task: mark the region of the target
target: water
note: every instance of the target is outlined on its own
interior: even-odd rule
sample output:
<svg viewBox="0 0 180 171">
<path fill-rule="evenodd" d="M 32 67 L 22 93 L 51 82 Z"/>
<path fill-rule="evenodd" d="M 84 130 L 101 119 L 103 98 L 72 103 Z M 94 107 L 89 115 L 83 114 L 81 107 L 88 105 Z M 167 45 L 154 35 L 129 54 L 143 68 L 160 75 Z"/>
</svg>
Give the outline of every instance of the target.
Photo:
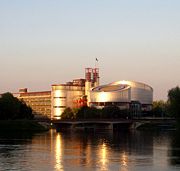
<svg viewBox="0 0 180 171">
<path fill-rule="evenodd" d="M 0 133 L 0 170 L 37 171 L 49 171 L 53 170 L 58 171 L 82 171 L 92 171 L 90 170 L 101 171 L 111 170 L 114 171 L 159 171 L 171 171 L 180 170 L 180 136 L 174 132 L 144 132 L 140 131 L 112 133 L 96 133 L 92 132 L 88 133 L 78 132 L 70 132 L 58 133 L 54 130 L 50 130 L 49 132 L 36 134 L 23 133 Z"/>
</svg>

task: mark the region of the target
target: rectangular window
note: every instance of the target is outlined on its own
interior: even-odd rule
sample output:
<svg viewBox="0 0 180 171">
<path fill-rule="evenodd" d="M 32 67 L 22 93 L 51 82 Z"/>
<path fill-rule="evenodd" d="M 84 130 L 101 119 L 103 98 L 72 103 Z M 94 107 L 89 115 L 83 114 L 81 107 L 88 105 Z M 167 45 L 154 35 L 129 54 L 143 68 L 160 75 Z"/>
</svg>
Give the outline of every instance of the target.
<svg viewBox="0 0 180 171">
<path fill-rule="evenodd" d="M 54 99 L 66 99 L 66 97 L 54 97 Z"/>
<path fill-rule="evenodd" d="M 54 106 L 54 108 L 66 108 L 66 106 Z"/>
</svg>

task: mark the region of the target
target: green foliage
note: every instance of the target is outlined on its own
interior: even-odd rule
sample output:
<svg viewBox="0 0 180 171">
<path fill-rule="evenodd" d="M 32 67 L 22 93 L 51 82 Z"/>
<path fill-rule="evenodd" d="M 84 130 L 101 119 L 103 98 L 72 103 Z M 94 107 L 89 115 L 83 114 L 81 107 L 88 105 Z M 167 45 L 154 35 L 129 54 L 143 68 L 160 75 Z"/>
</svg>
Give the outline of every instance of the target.
<svg viewBox="0 0 180 171">
<path fill-rule="evenodd" d="M 126 118 L 127 116 L 127 111 L 122 111 L 116 106 L 109 106 L 102 109 L 99 109 L 91 107 L 84 106 L 78 109 L 76 108 L 77 109 L 66 108 L 64 112 L 62 113 L 61 118 L 62 119 L 97 119 L 99 118 L 104 119 L 121 118 Z"/>
<path fill-rule="evenodd" d="M 1 95 L 0 102 L 0 118 L 1 120 L 14 119 L 31 119 L 33 118 L 32 109 L 25 104 L 24 102 L 19 100 L 10 93 L 5 93 Z"/>
<path fill-rule="evenodd" d="M 155 116 L 160 117 L 167 116 L 168 115 L 167 108 L 167 103 L 161 100 L 159 101 L 154 101 L 153 104 L 152 114 Z"/>
<path fill-rule="evenodd" d="M 105 118 L 119 118 L 120 116 L 120 109 L 116 106 L 106 106 L 108 107 L 104 107 L 102 110 L 102 117 Z"/>
<path fill-rule="evenodd" d="M 173 87 L 170 91 L 169 89 L 168 96 L 168 106 L 169 112 L 172 116 L 176 117 L 179 122 L 180 122 L 180 89 L 178 86 L 174 88 Z"/>
<path fill-rule="evenodd" d="M 107 106 L 106 108 L 105 106 L 102 110 L 102 118 L 111 118 L 109 119 L 114 118 L 127 118 L 129 114 L 128 115 L 128 110 L 120 110 L 119 107 L 115 106 Z"/>
<path fill-rule="evenodd" d="M 69 107 L 65 109 L 61 116 L 61 119 L 74 119 L 74 114 L 71 108 L 70 109 Z"/>
<path fill-rule="evenodd" d="M 19 114 L 16 118 L 20 119 L 25 118 L 32 119 L 33 117 L 32 111 L 31 107 L 27 106 L 25 102 L 21 101 L 20 102 L 20 113 Z"/>
<path fill-rule="evenodd" d="M 91 108 L 86 106 L 84 106 L 80 108 L 76 115 L 76 118 L 79 119 L 89 119 L 96 118 L 100 118 L 100 110 L 95 108 Z"/>
</svg>

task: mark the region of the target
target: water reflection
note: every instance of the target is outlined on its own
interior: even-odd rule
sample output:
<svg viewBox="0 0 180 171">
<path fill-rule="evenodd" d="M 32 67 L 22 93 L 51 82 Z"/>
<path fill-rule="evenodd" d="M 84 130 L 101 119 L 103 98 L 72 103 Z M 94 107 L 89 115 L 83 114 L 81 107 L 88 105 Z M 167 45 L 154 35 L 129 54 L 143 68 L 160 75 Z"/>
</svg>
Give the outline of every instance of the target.
<svg viewBox="0 0 180 171">
<path fill-rule="evenodd" d="M 108 132 L 102 133 L 66 132 L 56 133 L 55 129 L 45 133 L 35 134 L 28 136 L 26 134 L 18 136 L 12 135 L 0 135 L 0 170 L 42 170 L 44 171 L 49 170 L 64 171 L 69 170 L 73 171 L 84 170 L 100 170 L 104 171 L 111 170 L 119 170 L 123 171 L 138 170 L 176 170 L 180 162 L 180 138 L 177 134 L 173 137 L 172 133 L 164 132 L 166 133 L 158 132 L 140 132 L 136 131 L 132 132 L 106 133 Z"/>
<path fill-rule="evenodd" d="M 102 170 L 107 170 L 108 162 L 108 156 L 107 152 L 108 154 L 106 143 L 105 145 L 104 141 L 102 145 L 100 145 L 99 150 L 99 158 L 101 169 Z"/>
<path fill-rule="evenodd" d="M 63 167 L 63 163 L 62 165 L 63 159 L 63 155 L 62 151 L 63 151 L 62 139 L 62 135 L 58 133 L 57 134 L 55 140 L 55 145 L 56 143 L 55 148 L 56 146 L 55 150 L 55 154 L 56 162 L 55 169 L 58 171 L 63 171 L 64 170 Z"/>
<path fill-rule="evenodd" d="M 12 168 L 20 169 L 20 167 L 21 166 L 17 165 L 17 161 L 16 159 L 24 156 L 24 152 L 23 154 L 22 149 L 23 148 L 27 145 L 32 143 L 32 139 L 34 135 L 33 133 L 26 134 L 21 132 L 1 132 L 0 130 L 0 170 L 12 170 Z"/>
<path fill-rule="evenodd" d="M 115 134 L 101 133 L 96 134 L 92 133 L 89 134 L 85 133 L 74 133 L 76 132 L 60 133 L 52 132 L 52 136 L 54 137 L 55 145 L 56 146 L 55 151 L 56 164 L 55 168 L 58 170 L 62 170 L 66 168 L 74 165 L 77 167 L 85 167 L 86 169 L 91 168 L 98 168 L 102 170 L 120 169 L 126 171 L 130 167 L 129 162 L 131 165 L 135 163 L 138 165 L 153 165 L 153 161 L 151 156 L 153 155 L 153 136 L 147 133 L 131 132 L 124 132 Z M 141 157 L 136 158 L 135 155 L 139 155 Z M 133 158 L 129 158 L 130 155 Z"/>
<path fill-rule="evenodd" d="M 124 151 L 121 157 L 121 161 L 122 165 L 127 167 L 127 162 L 128 164 L 127 157 L 127 156 L 125 152 Z"/>
<path fill-rule="evenodd" d="M 170 164 L 175 165 L 180 165 L 180 131 L 179 129 L 175 132 L 174 133 L 172 139 L 171 145 L 173 148 L 172 147 L 170 153 L 169 151 L 170 160 Z"/>
<path fill-rule="evenodd" d="M 126 152 L 124 152 L 121 154 L 121 158 L 120 162 L 122 166 L 121 165 L 121 170 L 124 171 L 128 171 L 128 155 L 126 155 Z"/>
</svg>

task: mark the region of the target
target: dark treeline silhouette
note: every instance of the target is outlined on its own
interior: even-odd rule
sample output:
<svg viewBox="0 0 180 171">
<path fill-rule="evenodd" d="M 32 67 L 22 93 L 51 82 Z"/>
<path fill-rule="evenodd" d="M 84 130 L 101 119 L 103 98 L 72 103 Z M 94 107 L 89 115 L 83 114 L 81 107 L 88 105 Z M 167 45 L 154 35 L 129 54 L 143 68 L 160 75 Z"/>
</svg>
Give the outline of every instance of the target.
<svg viewBox="0 0 180 171">
<path fill-rule="evenodd" d="M 123 111 L 121 110 L 116 106 L 109 106 L 105 107 L 102 109 L 96 109 L 98 108 L 84 106 L 79 109 L 73 109 L 69 108 L 69 107 L 65 109 L 65 110 L 61 116 L 61 119 L 99 119 L 107 119 L 122 118 L 126 118 L 128 115 L 128 111 L 124 110 Z"/>
<path fill-rule="evenodd" d="M 177 87 L 170 89 L 168 93 L 168 102 L 167 100 L 168 105 L 168 109 L 170 114 L 177 119 L 177 120 L 180 125 L 180 89 L 177 85 Z"/>
<path fill-rule="evenodd" d="M 168 105 L 166 101 L 160 100 L 158 101 L 154 101 L 153 104 L 152 108 L 151 115 L 155 117 L 166 117 L 170 116 L 168 110 Z"/>
<path fill-rule="evenodd" d="M 161 101 L 163 100 L 158 101 L 154 101 L 153 103 L 152 116 L 160 117 L 169 116 L 167 117 L 172 117 L 176 118 L 179 123 L 180 123 L 180 89 L 177 85 L 177 87 L 173 88 L 168 91 L 168 100 L 166 101 Z"/>
<path fill-rule="evenodd" d="M 32 109 L 30 107 L 25 104 L 25 102 L 21 101 L 18 98 L 14 97 L 11 93 L 5 93 L 1 95 L 0 100 L 0 120 L 6 120 L 23 119 L 33 119 L 34 115 L 32 113 Z"/>
</svg>

